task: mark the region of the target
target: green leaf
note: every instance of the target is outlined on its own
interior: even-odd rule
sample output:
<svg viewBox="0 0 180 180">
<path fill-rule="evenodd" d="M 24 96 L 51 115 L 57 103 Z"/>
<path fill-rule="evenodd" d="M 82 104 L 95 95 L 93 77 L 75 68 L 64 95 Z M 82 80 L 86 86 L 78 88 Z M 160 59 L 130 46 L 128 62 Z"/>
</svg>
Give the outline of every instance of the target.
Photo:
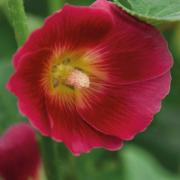
<svg viewBox="0 0 180 180">
<path fill-rule="evenodd" d="M 123 9 L 132 15 L 137 17 L 149 23 L 156 25 L 164 23 L 175 22 L 180 21 L 180 1 L 178 0 L 114 0 L 115 3 Z"/>
<path fill-rule="evenodd" d="M 175 173 L 179 172 L 180 158 L 180 143 L 179 141 L 180 133 L 179 129 L 180 125 L 179 117 L 180 117 L 179 107 L 175 107 L 175 105 L 167 104 L 166 106 L 165 101 L 162 109 L 161 112 L 157 115 L 155 120 L 152 122 L 151 127 L 147 128 L 149 129 L 143 133 L 138 135 L 135 140 L 137 144 L 142 146 L 154 155 L 161 163 L 164 166 Z M 167 102 L 168 98 L 167 100 L 166 98 L 166 104 Z"/>
<path fill-rule="evenodd" d="M 0 0 L 0 6 L 4 5 L 5 1 L 6 0 Z"/>
<path fill-rule="evenodd" d="M 180 177 L 178 177 L 170 173 L 161 167 L 153 156 L 152 157 L 149 153 L 142 149 L 136 146 L 128 145 L 126 145 L 120 154 L 122 158 L 124 167 L 124 171 L 125 179 L 128 180 L 145 180 L 143 179 L 150 180 L 176 180 L 180 179 Z"/>
</svg>

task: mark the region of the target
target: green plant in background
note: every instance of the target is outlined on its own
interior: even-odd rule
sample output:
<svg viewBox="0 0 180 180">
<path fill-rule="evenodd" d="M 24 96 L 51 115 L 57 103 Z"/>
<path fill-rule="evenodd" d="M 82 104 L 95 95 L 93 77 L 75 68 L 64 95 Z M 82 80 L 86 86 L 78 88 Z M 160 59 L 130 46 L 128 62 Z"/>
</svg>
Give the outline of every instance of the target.
<svg viewBox="0 0 180 180">
<path fill-rule="evenodd" d="M 136 0 L 114 0 L 114 2 L 124 9 L 126 11 L 134 16 L 138 17 L 139 18 L 152 24 L 156 24 L 169 23 L 178 22 L 180 18 L 180 1 L 176 0 L 162 0 L 164 1 L 159 0 L 155 1 L 156 0 L 140 0 L 142 1 Z"/>
<path fill-rule="evenodd" d="M 56 179 L 89 180 L 94 179 L 107 180 L 111 179 L 136 180 L 152 179 L 153 180 L 174 180 L 180 178 L 179 172 L 180 160 L 180 145 L 179 141 L 180 133 L 179 129 L 180 125 L 179 117 L 180 117 L 179 109 L 180 105 L 180 85 L 179 81 L 180 75 L 179 71 L 180 65 L 180 21 L 180 2 L 177 0 L 164 0 L 154 1 L 144 0 L 140 1 L 136 0 L 119 0 L 114 2 L 131 14 L 136 16 L 141 19 L 153 24 L 158 25 L 159 28 L 163 27 L 163 32 L 169 43 L 170 48 L 174 55 L 175 63 L 172 75 L 173 77 L 171 93 L 164 103 L 164 107 L 163 111 L 159 113 L 148 131 L 138 136 L 133 144 L 129 145 L 120 152 L 107 152 L 104 150 L 95 150 L 90 154 L 80 156 L 82 157 L 75 158 L 67 152 L 63 145 L 59 144 L 54 145 L 59 150 L 55 156 L 59 156 L 58 166 L 61 177 Z M 0 132 L 2 132 L 11 125 L 22 120 L 22 117 L 20 116 L 16 107 L 16 99 L 5 90 L 5 85 L 12 71 L 11 60 L 12 55 L 16 49 L 16 46 L 12 28 L 9 23 L 7 15 L 6 5 L 4 1 L 0 0 L 0 82 Z M 38 2 L 34 0 L 30 1 L 25 1 L 25 6 L 28 12 L 27 24 L 23 25 L 22 24 L 22 29 L 27 30 L 27 25 L 30 31 L 34 30 L 42 24 L 44 18 L 55 10 L 59 9 L 59 6 L 62 6 L 65 1 L 49 0 L 50 1 L 39 0 Z M 79 4 L 89 4 L 93 1 L 75 1 L 71 0 L 70 3 Z M 28 34 L 24 32 L 22 40 L 18 40 L 21 45 Z M 41 4 L 44 4 L 41 12 L 38 11 L 36 7 L 41 8 Z M 11 6 L 18 1 L 11 0 L 13 1 L 9 1 Z M 24 13 L 21 9 L 18 13 Z M 22 30 L 16 29 L 19 33 Z"/>
</svg>

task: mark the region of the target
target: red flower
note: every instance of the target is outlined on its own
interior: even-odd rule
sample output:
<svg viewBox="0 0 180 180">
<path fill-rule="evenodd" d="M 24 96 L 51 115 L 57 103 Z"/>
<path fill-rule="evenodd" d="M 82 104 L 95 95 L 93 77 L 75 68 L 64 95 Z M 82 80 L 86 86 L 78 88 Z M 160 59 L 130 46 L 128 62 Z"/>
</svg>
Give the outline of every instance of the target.
<svg viewBox="0 0 180 180">
<path fill-rule="evenodd" d="M 47 19 L 43 27 L 33 32 L 23 47 L 19 49 L 14 58 L 14 66 L 16 70 L 8 85 L 10 91 L 14 93 L 18 98 L 19 107 L 22 113 L 27 116 L 34 126 L 40 130 L 44 135 L 49 136 L 56 140 L 64 142 L 73 153 L 77 155 L 83 152 L 87 152 L 94 147 L 103 147 L 111 150 L 115 150 L 121 147 L 123 140 L 130 140 L 138 133 L 144 130 L 150 123 L 154 114 L 160 110 L 160 106 L 161 100 L 169 93 L 170 79 L 170 69 L 172 64 L 172 60 L 165 41 L 158 31 L 151 26 L 140 21 L 129 15 L 113 4 L 104 0 L 98 0 L 90 7 L 80 7 L 67 5 L 60 11 L 56 13 Z"/>
<path fill-rule="evenodd" d="M 36 142 L 35 135 L 33 131 L 29 126 L 24 123 L 20 123 L 20 124 L 10 127 L 6 132 L 0 139 L 0 178 L 1 180 L 1 176 L 4 180 L 29 180 L 30 177 L 33 180 L 37 179 L 38 175 L 38 170 L 40 166 L 40 158 L 38 146 Z"/>
</svg>

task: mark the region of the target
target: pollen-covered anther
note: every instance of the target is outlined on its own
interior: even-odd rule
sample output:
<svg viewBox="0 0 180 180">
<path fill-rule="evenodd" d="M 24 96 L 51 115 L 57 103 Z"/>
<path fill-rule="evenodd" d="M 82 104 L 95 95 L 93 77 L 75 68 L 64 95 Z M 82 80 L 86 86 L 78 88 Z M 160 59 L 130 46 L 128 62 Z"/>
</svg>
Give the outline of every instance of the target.
<svg viewBox="0 0 180 180">
<path fill-rule="evenodd" d="M 79 88 L 77 89 L 84 88 L 88 88 L 90 85 L 90 80 L 88 76 L 88 75 L 81 71 L 76 69 L 74 69 L 70 75 L 69 75 L 67 79 L 66 84 L 74 87 L 75 88 Z"/>
</svg>

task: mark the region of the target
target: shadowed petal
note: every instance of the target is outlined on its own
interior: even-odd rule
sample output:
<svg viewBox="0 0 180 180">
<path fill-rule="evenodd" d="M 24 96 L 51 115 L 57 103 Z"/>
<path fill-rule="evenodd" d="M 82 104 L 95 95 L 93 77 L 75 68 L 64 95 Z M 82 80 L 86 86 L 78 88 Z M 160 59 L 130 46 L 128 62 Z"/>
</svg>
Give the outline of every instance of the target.
<svg viewBox="0 0 180 180">
<path fill-rule="evenodd" d="M 116 88 L 112 88 L 108 95 L 104 95 L 103 93 L 95 91 L 85 95 L 77 98 L 77 109 L 80 114 L 85 121 L 95 128 L 103 133 L 121 138 L 121 139 L 126 140 L 132 139 L 137 133 L 142 131 L 149 125 L 152 120 L 155 113 L 159 112 L 161 104 L 162 99 L 167 95 L 169 91 L 170 81 L 170 74 L 168 73 L 163 76 L 155 79 L 139 83 L 128 85 L 121 86 Z M 81 103 L 84 102 L 84 104 Z"/>
<path fill-rule="evenodd" d="M 46 108 L 44 104 L 44 96 L 42 92 L 42 89 L 40 85 L 41 74 L 43 70 L 44 65 L 51 53 L 50 51 L 46 49 L 35 52 L 27 54 L 23 57 L 21 62 L 17 70 L 13 76 L 11 78 L 7 85 L 8 89 L 18 97 L 18 102 L 19 108 L 22 114 L 28 116 L 35 127 L 37 127 L 43 134 L 48 135 L 49 133 L 49 122 L 46 111 Z"/>
<path fill-rule="evenodd" d="M 160 32 L 152 26 L 141 21 L 131 16 L 118 7 L 112 3 L 105 0 L 98 0 L 91 6 L 98 9 L 100 8 L 104 10 L 111 15 L 114 23 L 114 27 L 112 31 L 108 34 L 107 38 L 98 45 L 92 51 L 100 55 L 100 58 L 96 60 L 95 64 L 99 67 L 105 72 L 108 72 L 109 78 L 111 80 L 113 79 L 114 83 L 119 84 L 128 84 L 152 79 L 161 75 L 169 71 L 172 65 L 173 61 L 166 42 Z"/>
<path fill-rule="evenodd" d="M 58 104 L 49 99 L 46 103 L 48 111 L 49 118 L 52 122 L 51 127 L 52 137 L 57 140 L 62 140 L 72 152 L 73 154 L 78 155 L 81 153 L 88 152 L 93 148 L 98 147 L 102 147 L 111 150 L 115 150 L 119 149 L 122 145 L 122 141 L 118 138 L 111 136 L 106 135 L 94 129 L 90 126 L 84 121 L 81 118 L 78 114 L 73 104 L 70 106 L 66 107 L 66 104 Z"/>
<path fill-rule="evenodd" d="M 35 134 L 31 128 L 27 125 L 24 123 L 20 123 L 9 128 L 4 135 L 0 137 L 0 176 L 6 180 L 27 180 L 32 177 L 32 180 L 36 179 L 38 175 L 38 170 L 40 166 L 40 156 L 38 146 L 35 139 Z"/>
</svg>

